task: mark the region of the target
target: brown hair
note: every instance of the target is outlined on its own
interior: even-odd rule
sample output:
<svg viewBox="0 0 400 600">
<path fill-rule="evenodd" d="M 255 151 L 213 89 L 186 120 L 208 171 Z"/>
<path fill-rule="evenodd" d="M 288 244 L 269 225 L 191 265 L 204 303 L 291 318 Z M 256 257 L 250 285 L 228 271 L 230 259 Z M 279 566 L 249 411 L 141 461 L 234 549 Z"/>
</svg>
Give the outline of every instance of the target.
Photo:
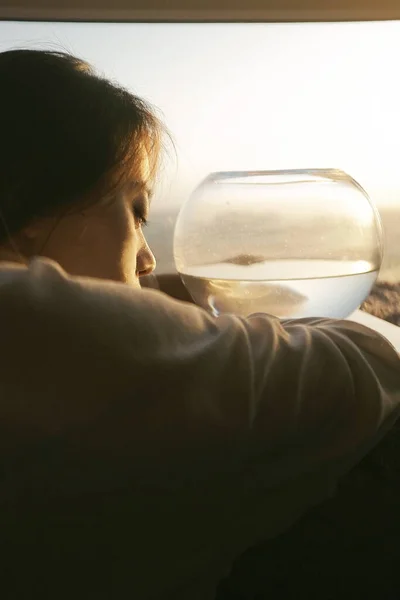
<svg viewBox="0 0 400 600">
<path fill-rule="evenodd" d="M 121 87 L 95 74 L 88 63 L 64 52 L 20 49 L 0 53 L 0 130 L 1 134 L 0 155 L 0 242 L 25 226 L 34 218 L 51 214 L 57 214 L 115 190 L 138 166 L 143 148 L 148 153 L 151 169 L 151 179 L 156 177 L 166 129 L 150 104 Z"/>
</svg>

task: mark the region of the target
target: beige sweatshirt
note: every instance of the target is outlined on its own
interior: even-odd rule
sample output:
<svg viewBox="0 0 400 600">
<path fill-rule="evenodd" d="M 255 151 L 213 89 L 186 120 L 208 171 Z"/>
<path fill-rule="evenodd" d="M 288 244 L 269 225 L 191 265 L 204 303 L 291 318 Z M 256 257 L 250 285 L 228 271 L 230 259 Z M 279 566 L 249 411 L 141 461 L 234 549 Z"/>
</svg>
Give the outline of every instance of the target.
<svg viewBox="0 0 400 600">
<path fill-rule="evenodd" d="M 260 313 L 244 319 L 228 315 L 214 319 L 196 306 L 178 302 L 155 290 L 136 290 L 110 282 L 68 277 L 57 264 L 45 259 L 33 259 L 28 268 L 3 263 L 0 269 L 0 475 L 1 540 L 9 561 L 0 563 L 0 578 L 11 576 L 17 594 L 6 598 L 74 598 L 210 599 L 233 559 L 252 544 L 283 531 L 308 509 L 334 492 L 336 481 L 381 439 L 400 413 L 400 360 L 392 345 L 375 332 L 353 322 L 322 319 L 280 320 Z"/>
</svg>

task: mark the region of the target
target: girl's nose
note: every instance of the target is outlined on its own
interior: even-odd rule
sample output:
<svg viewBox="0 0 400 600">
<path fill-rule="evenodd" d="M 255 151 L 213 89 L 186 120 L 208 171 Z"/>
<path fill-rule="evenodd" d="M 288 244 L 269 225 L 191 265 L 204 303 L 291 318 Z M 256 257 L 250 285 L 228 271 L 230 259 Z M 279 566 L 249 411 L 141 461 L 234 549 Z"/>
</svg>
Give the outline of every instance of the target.
<svg viewBox="0 0 400 600">
<path fill-rule="evenodd" d="M 156 267 L 156 260 L 152 252 L 146 242 L 145 246 L 139 254 L 137 261 L 137 276 L 140 277 L 151 274 Z"/>
</svg>

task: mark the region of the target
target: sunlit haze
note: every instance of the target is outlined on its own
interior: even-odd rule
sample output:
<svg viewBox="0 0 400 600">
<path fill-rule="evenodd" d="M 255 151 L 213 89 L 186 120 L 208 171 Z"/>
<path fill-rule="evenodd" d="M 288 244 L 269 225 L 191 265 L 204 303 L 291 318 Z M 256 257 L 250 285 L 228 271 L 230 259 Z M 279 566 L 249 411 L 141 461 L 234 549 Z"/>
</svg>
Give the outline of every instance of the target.
<svg viewBox="0 0 400 600">
<path fill-rule="evenodd" d="M 198 182 L 211 171 L 328 167 L 343 169 L 360 182 L 379 206 L 400 202 L 398 170 L 400 130 L 400 86 L 398 82 L 398 57 L 400 53 L 400 22 L 311 24 L 132 24 L 24 23 L 1 22 L 0 27 L 0 50 L 16 47 L 65 49 L 89 61 L 104 74 L 154 103 L 162 112 L 177 145 L 178 161 L 170 163 L 157 203 L 170 206 L 182 202 Z"/>
</svg>

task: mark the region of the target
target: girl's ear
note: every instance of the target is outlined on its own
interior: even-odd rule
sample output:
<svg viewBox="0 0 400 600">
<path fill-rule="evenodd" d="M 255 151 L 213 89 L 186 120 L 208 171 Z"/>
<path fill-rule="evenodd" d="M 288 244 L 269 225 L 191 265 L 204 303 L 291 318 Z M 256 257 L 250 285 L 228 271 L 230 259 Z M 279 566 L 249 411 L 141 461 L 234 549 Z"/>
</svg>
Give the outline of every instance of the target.
<svg viewBox="0 0 400 600">
<path fill-rule="evenodd" d="M 54 218 L 37 218 L 32 221 L 21 230 L 16 237 L 17 244 L 23 254 L 28 257 L 36 255 L 40 250 L 49 234 L 55 220 Z"/>
<path fill-rule="evenodd" d="M 49 219 L 41 219 L 37 218 L 32 221 L 22 229 L 19 235 L 28 240 L 32 240 L 36 239 L 42 235 L 45 227 L 45 223 Z"/>
</svg>

